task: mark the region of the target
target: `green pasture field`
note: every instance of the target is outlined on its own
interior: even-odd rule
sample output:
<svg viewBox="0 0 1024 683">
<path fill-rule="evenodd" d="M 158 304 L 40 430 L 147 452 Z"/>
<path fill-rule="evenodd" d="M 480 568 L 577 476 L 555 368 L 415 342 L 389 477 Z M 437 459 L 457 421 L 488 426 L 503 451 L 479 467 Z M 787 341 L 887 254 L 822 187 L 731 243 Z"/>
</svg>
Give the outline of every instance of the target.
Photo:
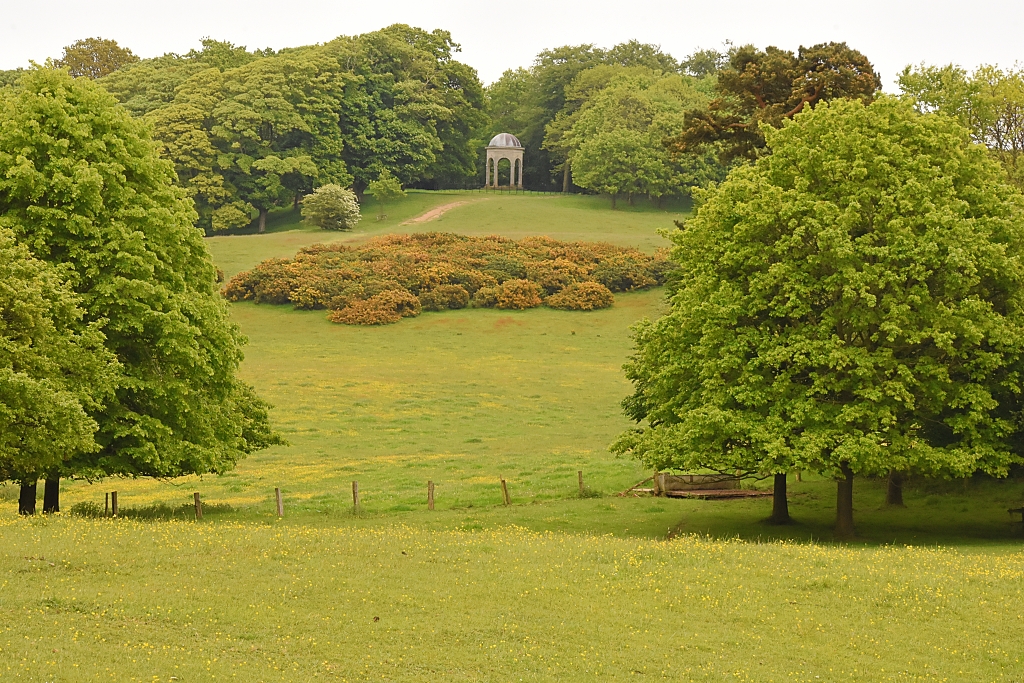
<svg viewBox="0 0 1024 683">
<path fill-rule="evenodd" d="M 0 521 L 7 551 L 0 558 L 4 619 L 0 626 L 0 679 L 36 681 L 469 681 L 714 680 L 757 681 L 1020 681 L 1024 553 L 1019 548 L 958 550 L 929 547 L 849 547 L 785 543 L 760 544 L 687 536 L 671 541 L 532 531 L 513 526 L 477 531 L 458 530 L 459 516 L 441 512 L 451 528 L 438 530 L 392 522 L 386 524 L 193 522 L 67 518 Z"/>
<path fill-rule="evenodd" d="M 617 294 L 613 308 L 596 312 L 467 310 L 429 313 L 382 328 L 329 324 L 323 312 L 245 303 L 231 304 L 232 317 L 250 339 L 241 373 L 273 404 L 272 421 L 290 443 L 253 455 L 227 475 L 167 481 L 62 482 L 62 514 L 52 518 L 16 519 L 16 487 L 0 486 L 0 610 L 0 680 L 294 681 L 307 680 L 484 681 L 625 679 L 797 681 L 1024 680 L 1019 634 L 1024 632 L 1024 553 L 1006 510 L 1024 503 L 1022 481 L 911 482 L 904 509 L 884 508 L 883 481 L 857 480 L 855 496 L 859 541 L 843 546 L 830 544 L 836 485 L 813 475 L 790 479 L 792 526 L 767 526 L 770 498 L 715 502 L 615 495 L 650 475 L 635 462 L 611 456 L 606 445 L 628 424 L 618 404 L 631 388 L 620 370 L 630 351 L 629 325 L 664 310 L 661 290 Z M 359 241 L 382 233 L 430 230 L 609 241 L 651 251 L 667 244 L 656 232 L 687 214 L 685 203 L 661 210 L 647 203 L 611 211 L 607 199 L 579 196 L 412 192 L 377 222 L 372 202 L 355 232 L 326 233 L 304 227 L 290 210 L 272 215 L 267 233 L 209 237 L 213 258 L 227 276 L 321 240 Z M 123 519 L 101 519 L 105 491 L 118 490 Z M 436 220 L 402 225 L 418 215 L 452 202 L 464 202 Z M 426 511 L 426 481 L 436 482 L 437 510 Z M 204 499 L 205 519 L 193 521 L 192 492 Z M 284 491 L 285 519 L 274 513 L 274 487 Z M 361 510 L 352 511 L 351 481 L 360 481 Z M 501 505 L 500 478 L 508 480 L 513 506 Z M 577 494 L 577 470 L 585 472 L 586 496 Z"/>
</svg>

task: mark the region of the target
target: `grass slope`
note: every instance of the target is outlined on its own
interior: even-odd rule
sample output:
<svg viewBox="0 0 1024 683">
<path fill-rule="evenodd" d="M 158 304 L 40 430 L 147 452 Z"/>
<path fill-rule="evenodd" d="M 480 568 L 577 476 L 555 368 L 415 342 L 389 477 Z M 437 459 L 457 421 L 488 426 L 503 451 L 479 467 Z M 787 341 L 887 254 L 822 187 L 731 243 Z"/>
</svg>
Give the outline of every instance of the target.
<svg viewBox="0 0 1024 683">
<path fill-rule="evenodd" d="M 322 313 L 236 303 L 231 314 L 251 340 L 241 374 L 275 405 L 271 416 L 292 444 L 255 454 L 228 475 L 173 481 L 64 482 L 62 503 L 86 514 L 102 509 L 103 491 L 118 489 L 126 519 L 15 519 L 16 487 L 0 487 L 0 610 L 0 678 L 27 680 L 400 680 L 547 681 L 640 676 L 687 680 L 1020 680 L 1024 581 L 1020 540 L 1012 536 L 1005 508 L 1021 504 L 1024 483 L 1006 482 L 915 483 L 907 488 L 907 509 L 884 509 L 882 482 L 857 480 L 855 498 L 860 542 L 849 547 L 792 542 L 831 538 L 835 484 L 815 477 L 790 482 L 794 526 L 766 526 L 769 499 L 718 502 L 611 496 L 648 474 L 605 451 L 610 439 L 627 425 L 617 404 L 629 389 L 620 369 L 629 352 L 628 325 L 663 309 L 660 291 L 618 294 L 614 308 L 593 312 L 467 310 L 429 314 L 383 328 L 332 326 Z M 358 240 L 387 231 L 429 230 L 601 240 L 653 249 L 665 243 L 655 232 L 677 217 L 649 206 L 613 212 L 598 198 L 412 193 L 381 221 L 365 220 L 354 233 L 335 235 L 304 229 L 288 211 L 273 217 L 269 234 L 214 237 L 207 243 L 227 275 L 324 239 Z M 468 201 L 436 221 L 400 226 L 407 219 L 452 201 Z M 188 521 L 193 490 L 207 501 L 203 523 Z M 601 497 L 575 499 L 577 468 Z M 425 511 L 426 480 L 437 482 L 437 511 Z M 285 492 L 286 518 L 273 516 L 273 487 Z M 497 477 L 509 479 L 514 506 L 502 507 Z M 351 513 L 350 481 L 360 481 L 362 512 Z"/>
<path fill-rule="evenodd" d="M 1024 551 L 998 553 L 927 548 L 847 548 L 800 544 L 755 544 L 688 537 L 666 543 L 562 533 L 539 534 L 512 527 L 472 532 L 393 525 L 333 528 L 288 524 L 193 523 L 60 519 L 0 523 L 9 550 L 0 556 L 4 620 L 0 628 L 0 669 L 5 680 L 240 681 L 572 681 L 622 679 L 777 681 L 1019 681 L 1024 666 L 1020 646 Z"/>
</svg>

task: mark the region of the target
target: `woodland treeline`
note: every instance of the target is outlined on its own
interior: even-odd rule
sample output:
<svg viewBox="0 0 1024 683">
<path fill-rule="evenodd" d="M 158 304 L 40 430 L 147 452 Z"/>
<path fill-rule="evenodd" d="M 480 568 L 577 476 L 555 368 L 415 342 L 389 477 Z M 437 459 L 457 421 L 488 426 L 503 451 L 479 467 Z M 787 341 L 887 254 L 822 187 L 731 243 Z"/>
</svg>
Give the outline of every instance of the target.
<svg viewBox="0 0 1024 683">
<path fill-rule="evenodd" d="M 254 50 L 211 39 L 202 40 L 202 49 L 143 60 L 115 42 L 92 37 L 70 45 L 53 65 L 98 82 L 132 114 L 148 123 L 198 210 L 198 225 L 211 232 L 264 224 L 271 208 L 295 205 L 317 186 L 350 186 L 360 195 L 382 174 L 393 175 L 404 186 L 430 189 L 476 187 L 482 182 L 483 147 L 496 132 L 514 133 L 527 149 L 524 178 L 529 190 L 600 192 L 626 201 L 642 195 L 658 201 L 724 180 L 728 170 L 765 153 L 762 125 L 774 126 L 821 101 L 847 97 L 870 103 L 882 85 L 868 57 L 843 43 L 819 44 L 794 51 L 745 45 L 698 51 L 680 61 L 653 45 L 632 41 L 604 49 L 591 45 L 564 46 L 542 51 L 529 68 L 511 69 L 485 88 L 473 68 L 457 60 L 459 48 L 448 32 L 395 25 L 378 31 L 298 48 Z M 990 146 L 1017 180 L 1018 157 L 1024 146 L 1024 80 L 1019 72 L 982 67 L 972 74 L 956 66 L 906 69 L 900 87 L 926 111 L 942 111 L 957 117 L 974 132 L 976 141 Z M 0 83 L 15 83 L 20 72 L 0 72 Z"/>
</svg>

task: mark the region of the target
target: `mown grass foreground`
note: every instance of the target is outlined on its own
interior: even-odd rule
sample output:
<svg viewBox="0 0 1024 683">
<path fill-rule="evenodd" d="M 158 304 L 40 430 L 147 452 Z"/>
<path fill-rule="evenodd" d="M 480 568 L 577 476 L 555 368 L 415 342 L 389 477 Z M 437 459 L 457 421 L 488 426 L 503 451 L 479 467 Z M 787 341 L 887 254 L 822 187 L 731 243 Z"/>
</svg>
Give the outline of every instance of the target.
<svg viewBox="0 0 1024 683">
<path fill-rule="evenodd" d="M 784 543 L 754 544 L 689 536 L 666 542 L 558 533 L 536 533 L 513 527 L 469 532 L 394 525 L 340 528 L 223 522 L 214 524 L 68 519 L 2 522 L 7 546 L 20 548 L 1 557 L 4 620 L 0 637 L 0 675 L 6 680 L 248 680 L 536 681 L 618 679 L 793 681 L 1020 680 L 1024 552 L 996 553 L 908 547 L 848 548 Z"/>
</svg>

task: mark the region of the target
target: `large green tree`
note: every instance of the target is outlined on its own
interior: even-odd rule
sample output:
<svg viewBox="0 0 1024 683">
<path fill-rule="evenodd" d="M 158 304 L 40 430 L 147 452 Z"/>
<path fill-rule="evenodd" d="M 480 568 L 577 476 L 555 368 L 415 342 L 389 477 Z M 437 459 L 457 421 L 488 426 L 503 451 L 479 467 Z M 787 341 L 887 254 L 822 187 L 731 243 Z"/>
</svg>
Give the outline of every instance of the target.
<svg viewBox="0 0 1024 683">
<path fill-rule="evenodd" d="M 98 426 L 87 410 L 94 412 L 110 396 L 117 367 L 115 359 L 104 347 L 99 323 L 82 324 L 83 312 L 79 307 L 79 299 L 62 280 L 58 270 L 33 257 L 8 228 L 0 227 L 0 479 L 21 483 L 20 514 L 35 513 L 36 483 L 41 476 L 51 481 L 74 454 L 95 452 L 97 446 L 93 438 Z M 43 511 L 58 510 L 51 485 L 48 489 Z"/>
<path fill-rule="evenodd" d="M 691 153 L 716 142 L 724 163 L 738 158 L 755 159 L 766 146 L 761 124 L 779 127 L 783 121 L 820 102 L 840 98 L 850 98 L 870 101 L 881 87 L 879 78 L 866 56 L 842 43 L 824 43 L 807 48 L 801 47 L 797 53 L 772 47 L 761 50 L 749 44 L 730 51 L 728 66 L 717 71 L 717 87 L 719 95 L 707 108 L 692 110 L 687 117 L 686 127 L 668 146 L 677 153 Z"/>
<path fill-rule="evenodd" d="M 779 130 L 765 129 L 769 155 L 733 171 L 722 185 L 708 192 L 696 216 L 671 235 L 680 272 L 667 316 L 635 328 L 636 352 L 626 369 L 637 390 L 623 405 L 640 426 L 622 435 L 613 447 L 655 467 L 705 467 L 781 476 L 794 468 L 815 469 L 838 480 L 837 535 L 853 534 L 853 476 L 910 470 L 932 476 L 966 476 L 978 470 L 1001 476 L 1020 458 L 1014 443 L 1018 432 L 1024 326 L 1022 288 L 1023 200 L 982 147 L 970 144 L 968 132 L 950 117 L 918 114 L 909 103 L 885 96 L 868 105 L 856 100 L 838 100 L 801 113 Z"/>
<path fill-rule="evenodd" d="M 645 195 L 658 199 L 679 194 L 691 187 L 722 179 L 721 168 L 710 151 L 683 156 L 672 156 L 662 143 L 664 139 L 678 134 L 683 126 L 685 110 L 708 104 L 709 96 L 698 88 L 702 84 L 692 77 L 653 71 L 649 68 L 602 65 L 581 73 L 567 91 L 569 104 L 549 126 L 544 145 L 557 150 L 571 162 L 576 184 L 584 188 L 613 195 L 625 194 L 632 204 L 634 195 Z M 569 109 L 576 100 L 580 102 L 578 107 Z"/>
<path fill-rule="evenodd" d="M 276 440 L 268 426 L 266 406 L 248 385 L 235 378 L 244 339 L 227 317 L 226 306 L 217 293 L 214 268 L 200 231 L 194 227 L 195 213 L 183 190 L 175 186 L 172 164 L 161 159 L 143 124 L 133 119 L 99 86 L 57 70 L 39 69 L 25 74 L 17 87 L 0 91 L 0 225 L 11 230 L 36 258 L 53 264 L 80 298 L 84 324 L 96 324 L 105 338 L 104 345 L 121 363 L 112 395 L 89 413 L 98 424 L 96 452 L 78 454 L 62 465 L 60 474 L 88 476 L 114 475 L 171 477 L 191 473 L 221 472 L 230 469 L 239 458 Z"/>
</svg>

